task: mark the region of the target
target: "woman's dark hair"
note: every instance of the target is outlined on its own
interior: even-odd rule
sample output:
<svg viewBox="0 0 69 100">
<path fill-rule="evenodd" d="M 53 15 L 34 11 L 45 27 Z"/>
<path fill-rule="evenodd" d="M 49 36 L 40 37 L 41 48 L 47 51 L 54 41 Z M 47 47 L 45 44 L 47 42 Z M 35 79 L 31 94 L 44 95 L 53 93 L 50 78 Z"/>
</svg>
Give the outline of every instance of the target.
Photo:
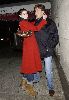
<svg viewBox="0 0 69 100">
<path fill-rule="evenodd" d="M 21 15 L 23 11 L 27 11 L 27 10 L 23 8 L 24 9 L 20 9 L 18 12 L 18 15 Z"/>
<path fill-rule="evenodd" d="M 45 6 L 41 4 L 37 4 L 36 6 L 35 4 L 34 10 L 37 8 L 42 9 L 40 10 L 45 11 Z"/>
</svg>

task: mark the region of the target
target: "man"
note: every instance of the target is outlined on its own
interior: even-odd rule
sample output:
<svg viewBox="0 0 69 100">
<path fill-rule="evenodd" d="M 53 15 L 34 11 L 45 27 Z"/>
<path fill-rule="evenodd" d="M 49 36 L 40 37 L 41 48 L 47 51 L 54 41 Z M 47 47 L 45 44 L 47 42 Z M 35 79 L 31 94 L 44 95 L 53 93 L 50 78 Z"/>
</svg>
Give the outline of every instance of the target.
<svg viewBox="0 0 69 100">
<path fill-rule="evenodd" d="M 45 64 L 45 69 L 47 81 L 49 91 L 49 95 L 52 96 L 53 96 L 55 92 L 54 89 L 53 75 L 52 68 L 52 55 L 53 51 L 50 47 L 50 51 L 48 47 L 49 43 L 47 43 L 48 37 L 49 37 L 47 33 L 46 34 L 46 36 L 44 36 L 45 34 L 42 33 L 46 32 L 46 29 L 44 26 L 40 31 L 36 32 L 35 31 L 35 35 L 40 51 L 41 57 L 44 58 L 44 63 L 45 61 L 44 66 Z M 35 12 L 36 20 L 35 21 L 35 25 L 38 25 L 41 21 L 44 15 L 45 10 L 45 6 L 41 4 L 37 4 L 37 6 L 36 4 L 34 8 Z M 36 74 L 34 74 L 34 80 L 37 80 L 38 78 L 37 79 L 38 75 Z"/>
</svg>

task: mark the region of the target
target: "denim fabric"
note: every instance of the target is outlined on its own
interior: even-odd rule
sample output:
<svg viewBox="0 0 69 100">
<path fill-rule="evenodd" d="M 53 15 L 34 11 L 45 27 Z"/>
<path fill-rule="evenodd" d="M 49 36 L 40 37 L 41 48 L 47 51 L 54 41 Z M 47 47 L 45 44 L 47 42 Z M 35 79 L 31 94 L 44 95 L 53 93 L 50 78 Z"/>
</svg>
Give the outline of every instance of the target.
<svg viewBox="0 0 69 100">
<path fill-rule="evenodd" d="M 34 74 L 23 74 L 23 77 L 27 79 L 29 83 L 30 82 L 34 80 Z"/>
<path fill-rule="evenodd" d="M 47 82 L 49 90 L 53 90 L 54 88 L 53 76 L 52 65 L 52 56 L 46 58 L 44 58 L 45 66 L 44 65 L 46 74 Z"/>
<path fill-rule="evenodd" d="M 53 76 L 52 65 L 52 56 L 45 58 L 44 59 L 44 66 L 46 74 L 47 83 L 48 87 L 49 90 L 53 90 L 54 88 Z M 35 74 L 34 75 L 34 81 L 38 82 L 40 79 L 39 72 Z"/>
<path fill-rule="evenodd" d="M 32 81 L 36 83 L 40 81 L 40 76 L 39 72 L 38 72 L 34 74 L 34 81 Z"/>
</svg>

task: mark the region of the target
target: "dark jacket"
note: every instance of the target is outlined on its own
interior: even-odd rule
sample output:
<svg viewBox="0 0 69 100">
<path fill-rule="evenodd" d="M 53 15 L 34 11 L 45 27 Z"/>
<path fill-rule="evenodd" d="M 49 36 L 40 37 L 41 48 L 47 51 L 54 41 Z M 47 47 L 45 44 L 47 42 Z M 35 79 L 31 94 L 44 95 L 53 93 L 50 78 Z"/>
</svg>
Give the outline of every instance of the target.
<svg viewBox="0 0 69 100">
<path fill-rule="evenodd" d="M 44 26 L 43 27 L 40 31 L 36 32 L 35 31 L 35 36 L 39 47 L 40 51 L 41 58 L 48 57 L 53 55 L 54 48 L 52 48 L 50 43 L 49 38 L 50 37 L 49 34 L 51 32 L 47 32 L 47 29 L 49 25 L 53 22 L 54 24 L 53 20 L 49 19 L 47 19 L 47 24 Z M 35 21 L 35 25 L 37 25 L 41 22 L 42 18 L 40 19 L 36 19 Z M 52 29 L 54 30 L 52 25 L 51 28 Z M 50 31 L 51 31 L 51 30 L 50 29 Z"/>
</svg>

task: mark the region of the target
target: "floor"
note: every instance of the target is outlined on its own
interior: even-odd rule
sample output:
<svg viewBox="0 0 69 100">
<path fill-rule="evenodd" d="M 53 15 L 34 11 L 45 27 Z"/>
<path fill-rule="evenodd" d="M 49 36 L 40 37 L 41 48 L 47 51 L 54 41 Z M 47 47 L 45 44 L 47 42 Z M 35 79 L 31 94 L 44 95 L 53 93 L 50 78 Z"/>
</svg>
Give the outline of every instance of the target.
<svg viewBox="0 0 69 100">
<path fill-rule="evenodd" d="M 40 82 L 34 85 L 35 88 L 38 93 L 38 94 L 35 99 L 34 97 L 33 97 L 29 95 L 24 91 L 22 90 L 20 86 L 21 76 L 19 72 L 19 67 L 21 63 L 21 53 L 20 55 L 18 51 L 17 54 L 15 51 L 14 54 L 11 50 L 10 53 L 7 49 L 5 54 L 4 50 L 3 49 L 0 53 L 0 100 L 65 100 L 65 96 L 62 86 L 61 82 L 57 68 L 57 66 L 54 59 L 53 60 L 53 70 L 54 76 L 52 77 L 54 77 L 55 93 L 53 97 L 50 97 L 48 93 L 47 81 L 45 77 L 44 68 L 45 67 L 43 67 L 43 71 L 40 74 L 41 77 Z M 43 61 L 42 60 L 42 65 L 43 65 Z"/>
</svg>

